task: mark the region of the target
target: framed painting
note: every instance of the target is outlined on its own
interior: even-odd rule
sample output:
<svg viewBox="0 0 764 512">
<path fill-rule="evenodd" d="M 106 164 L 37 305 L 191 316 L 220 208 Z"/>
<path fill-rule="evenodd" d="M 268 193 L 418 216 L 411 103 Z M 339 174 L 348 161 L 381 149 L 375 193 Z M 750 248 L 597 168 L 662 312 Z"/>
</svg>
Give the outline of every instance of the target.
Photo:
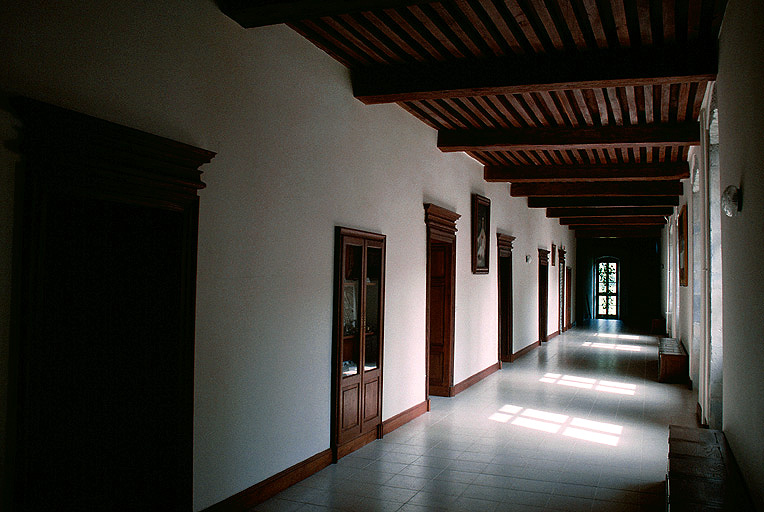
<svg viewBox="0 0 764 512">
<path fill-rule="evenodd" d="M 490 199 L 473 193 L 472 201 L 471 238 L 472 266 L 472 272 L 476 274 L 487 274 L 489 271 L 489 259 L 490 249 L 489 245 L 490 221 Z"/>
<path fill-rule="evenodd" d="M 681 286 L 688 286 L 688 228 L 687 209 L 686 205 L 682 205 L 678 220 L 678 250 L 679 280 Z"/>
</svg>

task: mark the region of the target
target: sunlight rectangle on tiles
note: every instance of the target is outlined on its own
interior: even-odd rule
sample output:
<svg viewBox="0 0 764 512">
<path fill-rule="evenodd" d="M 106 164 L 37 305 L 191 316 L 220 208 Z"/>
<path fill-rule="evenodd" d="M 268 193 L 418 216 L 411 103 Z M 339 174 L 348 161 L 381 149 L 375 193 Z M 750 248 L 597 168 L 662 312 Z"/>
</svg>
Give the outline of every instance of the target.
<svg viewBox="0 0 764 512">
<path fill-rule="evenodd" d="M 611 387 L 599 385 L 594 389 L 597 391 L 612 393 L 617 394 L 628 395 L 632 396 L 635 395 L 635 391 L 623 388 Z"/>
<path fill-rule="evenodd" d="M 606 423 L 593 421 L 580 418 L 574 418 L 570 423 L 572 426 L 595 430 L 607 433 L 620 435 L 622 433 L 623 427 L 620 425 Z"/>
<path fill-rule="evenodd" d="M 511 415 L 499 413 L 498 412 L 493 414 L 487 419 L 503 423 L 507 423 L 513 416 Z"/>
<path fill-rule="evenodd" d="M 565 375 L 562 380 L 575 381 L 586 383 L 594 383 L 598 380 L 596 379 L 588 378 L 572 376 L 570 375 Z"/>
<path fill-rule="evenodd" d="M 567 427 L 562 435 L 582 440 L 613 446 L 617 446 L 619 438 L 616 436 L 571 427 Z"/>
<path fill-rule="evenodd" d="M 546 377 L 541 377 L 543 378 L 539 379 L 540 382 L 549 383 L 553 384 L 557 382 L 557 379 Z"/>
<path fill-rule="evenodd" d="M 547 373 L 543 376 L 546 378 L 557 379 L 561 377 L 562 375 L 563 374 Z"/>
<path fill-rule="evenodd" d="M 575 387 L 585 389 L 591 389 L 593 386 L 593 384 L 581 383 L 583 382 L 569 381 L 562 380 L 555 383 L 571 387 Z"/>
<path fill-rule="evenodd" d="M 616 387 L 633 390 L 636 390 L 637 386 L 635 384 L 621 383 L 611 381 L 599 380 L 599 385 L 610 387 Z"/>
<path fill-rule="evenodd" d="M 507 404 L 507 405 L 502 406 L 499 410 L 500 412 L 510 414 L 516 414 L 522 410 L 523 408 L 521 407 Z"/>
<path fill-rule="evenodd" d="M 510 424 L 514 425 L 550 433 L 555 434 L 561 429 L 561 425 L 551 423 L 544 421 L 540 421 L 528 418 L 522 417 L 518 417 Z"/>
<path fill-rule="evenodd" d="M 552 413 L 530 409 L 526 409 L 522 414 L 522 416 L 558 423 L 563 423 L 567 421 L 569 417 L 566 415 Z"/>
</svg>

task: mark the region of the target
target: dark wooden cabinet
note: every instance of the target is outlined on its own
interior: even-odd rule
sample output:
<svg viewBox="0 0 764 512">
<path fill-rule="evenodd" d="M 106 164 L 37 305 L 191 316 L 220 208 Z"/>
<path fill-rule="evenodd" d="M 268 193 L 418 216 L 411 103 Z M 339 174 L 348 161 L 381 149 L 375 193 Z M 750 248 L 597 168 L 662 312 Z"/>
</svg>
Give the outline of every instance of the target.
<svg viewBox="0 0 764 512">
<path fill-rule="evenodd" d="M 11 465 L 13 494 L 11 509 L 19 511 L 58 510 L 187 510 L 192 509 L 194 328 L 198 203 L 197 190 L 203 187 L 198 167 L 212 158 L 213 153 L 32 100 L 17 98 L 13 103 L 23 124 L 21 140 L 22 160 L 18 195 L 24 208 L 18 219 L 21 238 L 14 287 L 15 316 L 12 343 Z"/>
<path fill-rule="evenodd" d="M 336 233 L 334 352 L 332 448 L 335 460 L 381 436 L 382 367 L 384 306 L 385 236 L 346 228 L 337 228 Z"/>
</svg>

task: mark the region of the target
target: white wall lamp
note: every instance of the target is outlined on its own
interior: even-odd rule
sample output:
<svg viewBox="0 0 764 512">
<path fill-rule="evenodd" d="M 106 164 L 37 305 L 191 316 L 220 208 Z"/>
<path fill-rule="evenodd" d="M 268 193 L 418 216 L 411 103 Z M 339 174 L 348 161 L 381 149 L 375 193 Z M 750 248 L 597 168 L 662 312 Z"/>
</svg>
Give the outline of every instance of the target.
<svg viewBox="0 0 764 512">
<path fill-rule="evenodd" d="M 729 217 L 737 217 L 742 210 L 742 190 L 734 185 L 729 185 L 724 191 L 721 198 L 721 207 L 723 212 Z"/>
</svg>

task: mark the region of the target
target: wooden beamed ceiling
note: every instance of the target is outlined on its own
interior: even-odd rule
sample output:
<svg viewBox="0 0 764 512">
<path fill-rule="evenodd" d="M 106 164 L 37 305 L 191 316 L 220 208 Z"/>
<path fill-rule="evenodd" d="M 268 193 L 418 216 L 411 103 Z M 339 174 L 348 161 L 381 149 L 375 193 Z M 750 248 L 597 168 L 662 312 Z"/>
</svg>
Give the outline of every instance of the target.
<svg viewBox="0 0 764 512">
<path fill-rule="evenodd" d="M 717 74 L 717 38 L 727 0 L 445 0 L 440 2 L 409 0 L 219 0 L 220 10 L 247 28 L 284 22 L 350 69 L 354 96 L 366 104 L 396 103 L 438 132 L 438 147 L 443 151 L 463 151 L 484 165 L 485 180 L 510 183 L 510 196 L 527 198 L 529 208 L 547 208 L 548 217 L 577 220 L 563 223 L 576 229 L 577 236 L 659 236 L 662 224 L 656 221 L 672 214 L 682 192 L 681 180 L 689 177 L 688 148 L 699 143 L 699 110 L 707 87 Z"/>
</svg>

